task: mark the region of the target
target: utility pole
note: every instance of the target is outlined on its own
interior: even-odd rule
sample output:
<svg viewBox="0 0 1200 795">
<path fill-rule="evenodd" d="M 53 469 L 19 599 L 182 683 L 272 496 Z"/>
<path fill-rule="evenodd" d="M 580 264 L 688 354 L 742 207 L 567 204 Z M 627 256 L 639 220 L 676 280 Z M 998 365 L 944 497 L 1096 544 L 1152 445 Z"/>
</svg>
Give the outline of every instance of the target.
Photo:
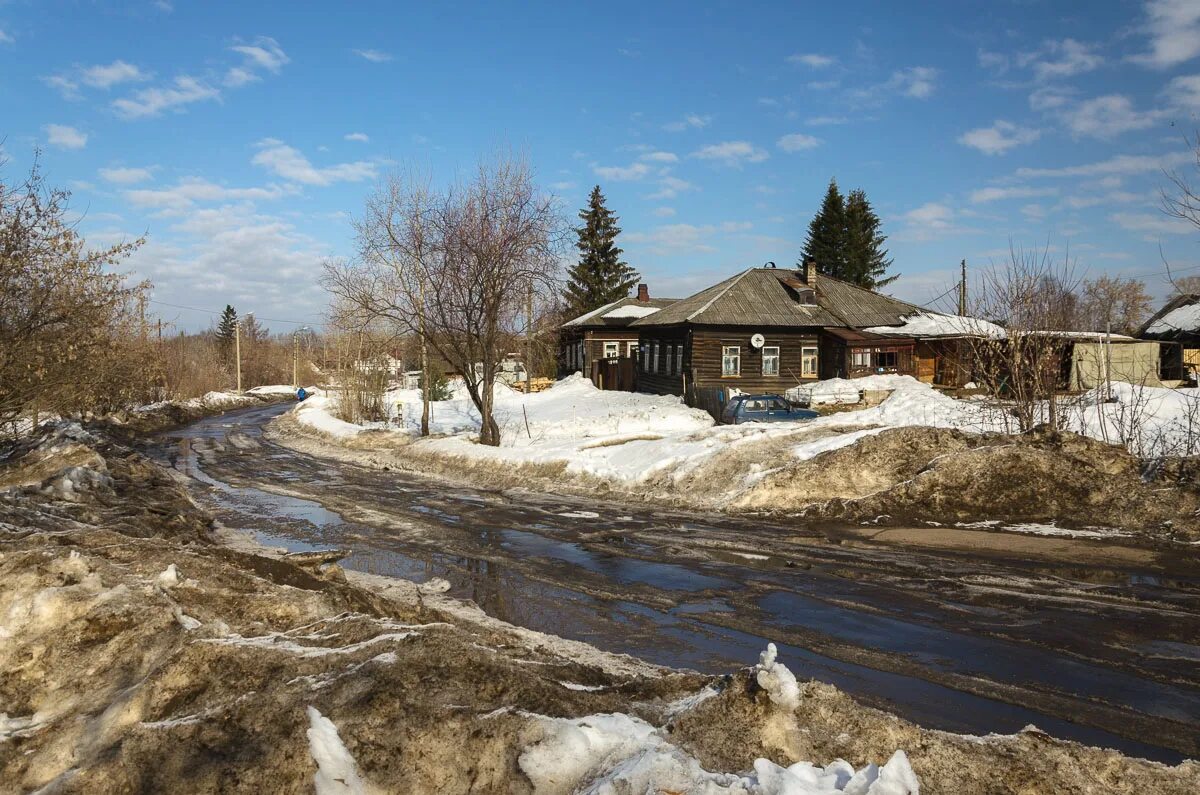
<svg viewBox="0 0 1200 795">
<path fill-rule="evenodd" d="M 961 278 L 959 288 L 959 299 L 958 314 L 961 316 L 967 316 L 967 274 L 966 259 L 961 260 Z"/>
<path fill-rule="evenodd" d="M 419 327 L 421 366 L 422 412 L 420 435 L 424 437 L 429 436 L 430 402 L 431 397 L 426 336 L 425 313 L 425 283 L 422 277 L 419 282 Z"/>
<path fill-rule="evenodd" d="M 298 356 L 299 334 L 299 330 L 294 330 L 293 335 L 292 366 L 293 374 L 292 385 L 295 390 L 298 386 Z"/>
<path fill-rule="evenodd" d="M 240 356 L 240 332 L 241 320 L 239 317 L 235 323 L 235 347 L 236 369 L 236 381 L 237 393 L 242 394 L 241 354 Z"/>
<path fill-rule="evenodd" d="M 525 359 L 524 366 L 526 378 L 525 381 L 525 393 L 530 394 L 532 390 L 531 387 L 532 371 L 531 367 L 532 363 L 533 306 L 533 286 L 531 281 L 527 287 L 526 307 L 527 313 L 527 323 L 525 339 Z"/>
</svg>

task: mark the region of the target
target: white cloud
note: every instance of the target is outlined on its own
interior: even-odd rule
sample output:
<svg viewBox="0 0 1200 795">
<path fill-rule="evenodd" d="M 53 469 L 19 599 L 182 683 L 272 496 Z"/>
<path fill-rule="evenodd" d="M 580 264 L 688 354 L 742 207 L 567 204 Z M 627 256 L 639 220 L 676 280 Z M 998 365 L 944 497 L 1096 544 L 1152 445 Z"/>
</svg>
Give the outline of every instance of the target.
<svg viewBox="0 0 1200 795">
<path fill-rule="evenodd" d="M 141 71 L 139 67 L 119 60 L 106 65 L 96 65 L 85 68 L 80 73 L 80 81 L 92 87 L 103 89 L 108 89 L 115 85 L 126 82 L 138 82 L 148 80 L 150 76 Z"/>
<path fill-rule="evenodd" d="M 376 165 L 370 162 L 362 161 L 338 164 L 322 168 L 315 167 L 300 151 L 276 139 L 264 139 L 258 143 L 260 150 L 252 159 L 252 163 L 263 167 L 288 180 L 305 184 L 325 186 L 337 182 L 356 182 L 376 177 Z"/>
<path fill-rule="evenodd" d="M 1019 186 L 1017 187 L 989 187 L 975 190 L 970 193 L 969 200 L 974 204 L 1005 200 L 1039 197 L 1054 195 L 1058 191 L 1053 188 L 1039 188 Z"/>
<path fill-rule="evenodd" d="M 9 44 L 14 43 L 15 39 L 3 29 L 0 27 L 0 44 Z"/>
<path fill-rule="evenodd" d="M 296 189 L 277 185 L 247 188 L 229 188 L 201 178 L 183 178 L 173 187 L 157 189 L 134 189 L 125 191 L 124 196 L 133 205 L 163 210 L 183 210 L 199 203 L 239 201 L 275 200 L 296 193 Z"/>
<path fill-rule="evenodd" d="M 647 232 L 634 232 L 625 234 L 624 238 L 629 244 L 642 245 L 652 254 L 659 256 L 669 256 L 682 254 L 712 252 L 718 249 L 711 244 L 715 236 L 747 231 L 753 227 L 750 222 L 726 222 L 718 225 L 694 225 L 685 223 L 664 225 Z"/>
<path fill-rule="evenodd" d="M 965 133 L 958 139 L 961 144 L 973 148 L 988 155 L 1002 155 L 1013 148 L 1033 142 L 1041 135 L 1039 130 L 1022 127 L 1004 120 L 997 120 L 989 127 L 976 128 Z"/>
<path fill-rule="evenodd" d="M 87 145 L 88 135 L 71 126 L 56 124 L 48 124 L 43 127 L 49 144 L 64 149 L 82 149 Z"/>
<path fill-rule="evenodd" d="M 1195 227 L 1189 221 L 1169 217 L 1159 213 L 1154 214 L 1146 213 L 1114 213 L 1108 218 L 1126 230 L 1156 234 L 1187 234 L 1195 231 Z"/>
<path fill-rule="evenodd" d="M 393 56 L 389 53 L 374 49 L 355 49 L 353 52 L 364 59 L 373 63 L 385 63 L 393 60 Z"/>
<path fill-rule="evenodd" d="M 1178 111 L 1187 112 L 1200 111 L 1200 75 L 1176 76 L 1164 89 L 1163 94 L 1170 105 Z"/>
<path fill-rule="evenodd" d="M 1096 46 L 1067 38 L 1060 41 L 1047 40 L 1038 51 L 1018 55 L 1018 64 L 1031 68 L 1037 80 L 1049 80 L 1066 78 L 1092 71 L 1104 63 L 1104 58 L 1094 52 Z"/>
<path fill-rule="evenodd" d="M 114 100 L 112 106 L 119 115 L 126 119 L 135 119 L 156 116 L 167 109 L 180 109 L 192 103 L 219 99 L 220 95 L 219 91 L 194 77 L 183 75 L 176 77 L 170 87 L 154 87 L 141 90 L 128 97 Z"/>
<path fill-rule="evenodd" d="M 1032 110 L 1044 112 L 1059 109 L 1073 101 L 1074 90 L 1068 88 L 1054 87 L 1043 87 L 1032 92 L 1029 97 L 1029 103 Z"/>
<path fill-rule="evenodd" d="M 667 206 L 661 206 L 656 208 L 652 212 L 654 216 L 661 217 L 671 217 L 677 214 L 674 208 Z"/>
<path fill-rule="evenodd" d="M 269 37 L 261 36 L 254 40 L 253 44 L 240 44 L 229 47 L 232 51 L 240 53 L 246 57 L 246 63 L 255 67 L 264 69 L 273 73 L 278 73 L 284 65 L 290 62 L 289 58 L 284 52 L 275 39 Z"/>
<path fill-rule="evenodd" d="M 920 99 L 928 99 L 935 91 L 935 81 L 938 75 L 938 70 L 932 67 L 924 66 L 916 66 L 896 71 L 885 86 L 887 90 L 900 93 L 908 97 Z"/>
<path fill-rule="evenodd" d="M 639 159 L 647 162 L 666 163 L 676 163 L 680 160 L 677 155 L 671 152 L 665 151 L 651 151 L 640 155 Z"/>
<path fill-rule="evenodd" d="M 1016 176 L 1020 178 L 1049 177 L 1104 177 L 1116 175 L 1128 175 L 1159 171 L 1188 162 L 1192 159 L 1192 155 L 1185 152 L 1177 152 L 1164 155 L 1119 155 L 1107 160 L 1082 165 L 1053 168 L 1021 168 L 1016 171 Z"/>
<path fill-rule="evenodd" d="M 1031 203 L 1022 206 L 1020 209 L 1021 213 L 1030 220 L 1041 220 L 1045 218 L 1047 214 L 1047 210 L 1043 205 L 1036 203 Z"/>
<path fill-rule="evenodd" d="M 1146 5 L 1147 20 L 1144 29 L 1150 39 L 1150 51 L 1133 59 L 1138 62 L 1154 68 L 1163 69 L 1183 63 L 1200 55 L 1200 4 L 1193 0 L 1150 0 Z"/>
<path fill-rule="evenodd" d="M 791 153 L 811 149 L 819 146 L 822 142 L 819 138 L 809 135 L 797 133 L 781 136 L 776 143 L 777 147 L 786 152 Z"/>
<path fill-rule="evenodd" d="M 953 235 L 976 231 L 959 225 L 955 210 L 947 204 L 939 202 L 928 202 L 903 214 L 901 218 L 905 228 L 896 236 L 897 240 L 925 242 Z"/>
<path fill-rule="evenodd" d="M 118 184 L 134 184 L 152 179 L 152 170 L 147 168 L 115 167 L 117 168 L 100 168 L 98 174 L 106 181 Z"/>
<path fill-rule="evenodd" d="M 994 72 L 998 74 L 1002 74 L 1008 70 L 1010 63 L 1009 57 L 1002 53 L 987 51 L 980 48 L 977 52 L 977 57 L 979 65 L 983 68 Z"/>
<path fill-rule="evenodd" d="M 714 160 L 730 166 L 739 166 L 745 163 L 754 163 L 766 160 L 770 156 L 766 151 L 753 145 L 746 141 L 731 141 L 705 146 L 693 153 L 693 157 L 706 160 Z"/>
<path fill-rule="evenodd" d="M 836 62 L 833 57 L 821 54 L 809 53 L 803 54 L 795 54 L 788 56 L 787 60 L 789 63 L 806 66 L 812 68 L 820 69 L 832 66 Z"/>
<path fill-rule="evenodd" d="M 644 197 L 651 200 L 675 199 L 679 194 L 688 191 L 693 190 L 697 187 L 689 182 L 680 178 L 670 175 L 663 175 L 658 179 L 659 190 Z"/>
<path fill-rule="evenodd" d="M 639 162 L 626 166 L 602 166 L 593 164 L 592 168 L 594 173 L 602 179 L 613 181 L 634 181 L 642 179 L 651 173 L 651 167 L 645 163 Z"/>
<path fill-rule="evenodd" d="M 361 142 L 365 143 L 370 141 L 368 134 L 358 132 L 355 132 L 344 135 L 344 139 L 348 141 Z"/>
<path fill-rule="evenodd" d="M 1155 124 L 1161 116 L 1158 112 L 1137 110 L 1130 99 L 1124 95 L 1110 94 L 1083 101 L 1063 111 L 1062 116 L 1068 128 L 1074 136 L 1109 139 L 1126 132 L 1147 128 Z"/>
<path fill-rule="evenodd" d="M 681 120 L 664 124 L 663 129 L 668 131 L 679 132 L 689 129 L 700 129 L 706 127 L 711 123 L 712 117 L 707 115 L 688 114 Z"/>
<path fill-rule="evenodd" d="M 843 116 L 830 116 L 821 116 L 811 117 L 805 121 L 807 125 L 814 126 L 819 126 L 838 125 L 848 123 L 849 119 Z"/>
</svg>

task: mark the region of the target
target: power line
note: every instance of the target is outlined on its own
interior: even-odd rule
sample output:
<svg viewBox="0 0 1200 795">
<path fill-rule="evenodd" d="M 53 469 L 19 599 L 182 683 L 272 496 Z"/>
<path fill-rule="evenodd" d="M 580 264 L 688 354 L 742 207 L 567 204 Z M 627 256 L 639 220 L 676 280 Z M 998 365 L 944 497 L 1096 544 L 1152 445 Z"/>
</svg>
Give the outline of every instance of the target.
<svg viewBox="0 0 1200 795">
<path fill-rule="evenodd" d="M 216 316 L 223 314 L 223 311 L 218 311 L 176 304 L 160 301 L 153 299 L 148 299 L 150 303 L 173 308 L 204 313 Z M 327 325 L 323 322 L 310 320 L 303 321 L 266 317 L 253 313 L 247 313 L 258 319 L 270 322 L 280 322 L 297 325 L 313 325 L 322 326 Z"/>
</svg>

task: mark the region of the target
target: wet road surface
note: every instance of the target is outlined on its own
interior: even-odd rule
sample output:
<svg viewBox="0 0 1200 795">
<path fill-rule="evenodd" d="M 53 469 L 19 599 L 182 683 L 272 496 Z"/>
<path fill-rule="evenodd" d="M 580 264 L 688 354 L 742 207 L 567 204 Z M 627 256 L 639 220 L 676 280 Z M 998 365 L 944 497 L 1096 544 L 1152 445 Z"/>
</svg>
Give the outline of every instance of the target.
<svg viewBox="0 0 1200 795">
<path fill-rule="evenodd" d="M 436 576 L 452 582 L 451 595 L 474 601 L 496 618 L 663 664 L 716 673 L 753 662 L 769 640 L 796 674 L 832 683 L 863 700 L 930 727 L 975 734 L 1010 733 L 1032 723 L 1053 735 L 1165 761 L 1200 755 L 1200 573 L 1195 550 L 1155 552 L 1149 564 L 1103 567 L 1017 555 L 975 554 L 866 543 L 852 529 L 678 512 L 534 494 L 478 491 L 404 473 L 380 471 L 294 453 L 262 438 L 262 427 L 288 405 L 245 410 L 207 419 L 160 437 L 150 451 L 194 479 L 196 496 L 226 525 L 252 531 L 261 542 L 295 551 L 335 547 L 353 550 L 347 568 L 423 581 Z"/>
</svg>

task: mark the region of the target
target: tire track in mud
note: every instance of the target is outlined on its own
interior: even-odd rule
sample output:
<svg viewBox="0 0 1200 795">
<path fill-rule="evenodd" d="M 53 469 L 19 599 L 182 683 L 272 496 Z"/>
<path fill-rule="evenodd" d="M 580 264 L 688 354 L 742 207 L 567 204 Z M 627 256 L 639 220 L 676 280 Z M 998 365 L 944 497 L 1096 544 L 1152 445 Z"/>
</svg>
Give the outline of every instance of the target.
<svg viewBox="0 0 1200 795">
<path fill-rule="evenodd" d="M 451 595 L 473 600 L 495 617 L 664 664 L 715 671 L 751 661 L 767 640 L 778 642 L 798 673 L 832 683 L 865 700 L 932 727 L 973 733 L 1010 732 L 1032 722 L 1052 734 L 1168 762 L 1200 752 L 1200 656 L 1189 658 L 1190 642 L 1200 636 L 1200 579 L 1180 575 L 1040 563 L 1001 557 L 867 544 L 851 528 L 796 526 L 747 518 L 708 516 L 531 494 L 481 492 L 431 479 L 302 456 L 261 439 L 261 426 L 283 409 L 271 406 L 209 419 L 170 434 L 158 452 L 197 482 L 196 491 L 227 525 L 256 530 L 262 542 L 297 549 L 336 546 L 354 550 L 345 566 L 422 581 L 439 576 L 452 582 Z"/>
</svg>

